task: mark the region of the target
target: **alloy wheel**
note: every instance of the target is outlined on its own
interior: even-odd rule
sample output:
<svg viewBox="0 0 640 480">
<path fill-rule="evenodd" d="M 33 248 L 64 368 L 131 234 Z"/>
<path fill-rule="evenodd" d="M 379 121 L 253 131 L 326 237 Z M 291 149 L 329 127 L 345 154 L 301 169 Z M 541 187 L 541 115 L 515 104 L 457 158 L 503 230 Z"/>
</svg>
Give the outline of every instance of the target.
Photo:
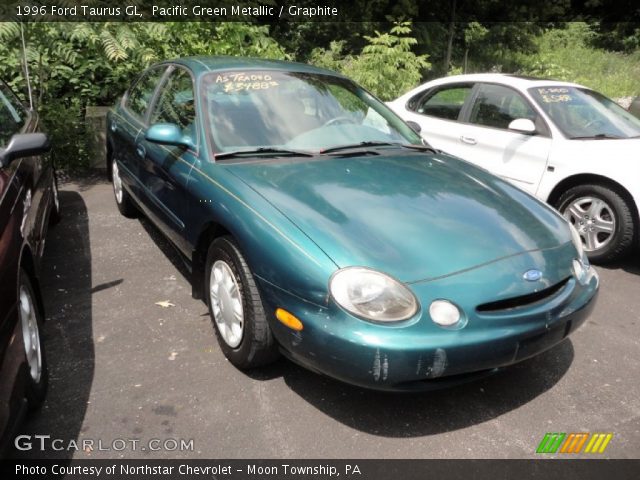
<svg viewBox="0 0 640 480">
<path fill-rule="evenodd" d="M 56 179 L 54 175 L 52 182 L 52 188 L 55 211 L 58 212 L 60 211 L 59 196 Z"/>
<path fill-rule="evenodd" d="M 19 292 L 19 312 L 22 330 L 25 352 L 30 374 L 35 383 L 39 383 L 42 372 L 42 354 L 37 316 L 34 300 L 29 291 L 25 286 L 21 286 Z"/>
<path fill-rule="evenodd" d="M 119 174 L 119 170 L 115 159 L 112 164 L 112 172 L 113 186 L 116 199 L 117 203 L 121 204 L 123 200 L 123 191 L 122 180 Z"/>
<path fill-rule="evenodd" d="M 575 227 L 583 241 L 585 251 L 590 252 L 601 249 L 610 243 L 613 238 L 615 233 L 616 223 L 615 213 L 611 206 L 606 202 L 599 198 L 591 196 L 585 196 L 577 199 L 568 205 L 563 214 L 571 223 Z"/>
</svg>

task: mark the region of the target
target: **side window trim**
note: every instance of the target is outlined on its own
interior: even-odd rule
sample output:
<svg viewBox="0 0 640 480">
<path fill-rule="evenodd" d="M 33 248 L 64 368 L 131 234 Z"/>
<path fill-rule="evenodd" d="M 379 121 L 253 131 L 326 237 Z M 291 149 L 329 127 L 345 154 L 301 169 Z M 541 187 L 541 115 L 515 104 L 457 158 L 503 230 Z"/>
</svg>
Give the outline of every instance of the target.
<svg viewBox="0 0 640 480">
<path fill-rule="evenodd" d="M 148 128 L 150 125 L 150 120 L 154 110 L 157 105 L 163 89 L 167 83 L 172 73 L 179 69 L 186 71 L 190 75 L 192 82 L 192 86 L 194 98 L 194 102 L 196 102 L 196 79 L 191 70 L 179 64 L 166 64 L 168 67 L 159 82 L 155 90 L 146 112 L 144 123 L 144 128 Z M 200 121 L 197 107 L 194 111 L 195 111 L 196 148 L 195 151 L 189 149 L 194 155 L 199 156 L 200 146 L 200 130 L 199 125 Z"/>
<path fill-rule="evenodd" d="M 469 104 L 464 106 L 463 111 L 466 110 L 463 120 L 458 120 L 463 123 L 480 128 L 484 128 L 503 131 L 511 131 L 508 129 L 477 124 L 470 121 L 470 116 L 474 105 L 481 91 L 482 87 L 489 85 L 499 86 L 511 90 L 520 96 L 523 101 L 527 104 L 532 111 L 536 113 L 536 126 L 542 127 L 542 128 L 538 135 L 547 138 L 552 138 L 551 131 L 545 118 L 531 101 L 519 90 L 512 86 L 500 83 L 490 82 L 479 82 L 474 86 L 474 90 L 469 97 Z"/>
<path fill-rule="evenodd" d="M 469 123 L 469 120 L 473 106 L 480 92 L 482 83 L 478 82 L 474 82 L 471 91 L 464 104 L 458 117 L 458 123 Z"/>
<path fill-rule="evenodd" d="M 439 86 L 435 86 L 430 88 L 427 88 L 417 93 L 407 100 L 405 104 L 405 108 L 410 111 L 417 114 L 416 109 L 409 106 L 413 103 L 415 105 L 419 104 L 422 100 L 424 98 L 431 92 Z"/>
<path fill-rule="evenodd" d="M 465 82 L 447 83 L 434 86 L 414 96 L 406 102 L 408 103 L 419 97 L 415 102 L 416 106 L 428 98 L 430 98 L 443 90 L 448 89 L 460 88 L 467 86 L 471 86 L 470 92 L 462 106 L 458 115 L 457 119 L 454 120 L 435 116 L 417 112 L 415 109 L 409 109 L 407 104 L 406 108 L 416 114 L 427 117 L 443 121 L 460 123 L 464 117 L 464 113 L 468 107 L 469 100 L 473 97 L 477 87 L 477 83 L 472 81 Z"/>
</svg>

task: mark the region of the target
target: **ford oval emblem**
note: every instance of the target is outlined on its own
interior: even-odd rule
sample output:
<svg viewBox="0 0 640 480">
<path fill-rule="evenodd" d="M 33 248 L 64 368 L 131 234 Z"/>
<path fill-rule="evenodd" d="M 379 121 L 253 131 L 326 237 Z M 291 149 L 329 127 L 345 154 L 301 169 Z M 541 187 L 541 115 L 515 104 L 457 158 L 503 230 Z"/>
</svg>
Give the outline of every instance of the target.
<svg viewBox="0 0 640 480">
<path fill-rule="evenodd" d="M 523 274 L 523 278 L 527 281 L 534 282 L 539 280 L 543 277 L 542 272 L 536 269 L 532 269 L 527 271 Z"/>
</svg>

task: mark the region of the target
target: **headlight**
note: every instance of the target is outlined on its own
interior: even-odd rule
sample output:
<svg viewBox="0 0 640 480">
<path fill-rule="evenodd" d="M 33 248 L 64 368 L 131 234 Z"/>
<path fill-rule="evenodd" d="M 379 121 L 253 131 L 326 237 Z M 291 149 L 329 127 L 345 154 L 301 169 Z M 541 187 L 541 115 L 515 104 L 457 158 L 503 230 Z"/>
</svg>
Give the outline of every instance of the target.
<svg viewBox="0 0 640 480">
<path fill-rule="evenodd" d="M 572 240 L 578 254 L 578 260 L 583 264 L 585 268 L 589 268 L 589 261 L 587 256 L 585 252 L 581 237 L 576 228 L 569 222 L 570 231 L 571 229 Z"/>
<path fill-rule="evenodd" d="M 418 302 L 410 290 L 401 283 L 385 274 L 362 267 L 349 267 L 338 271 L 333 275 L 330 281 L 330 292 L 336 303 L 349 312 L 359 317 L 378 322 L 392 322 L 405 320 L 415 315 L 418 309 Z"/>
</svg>

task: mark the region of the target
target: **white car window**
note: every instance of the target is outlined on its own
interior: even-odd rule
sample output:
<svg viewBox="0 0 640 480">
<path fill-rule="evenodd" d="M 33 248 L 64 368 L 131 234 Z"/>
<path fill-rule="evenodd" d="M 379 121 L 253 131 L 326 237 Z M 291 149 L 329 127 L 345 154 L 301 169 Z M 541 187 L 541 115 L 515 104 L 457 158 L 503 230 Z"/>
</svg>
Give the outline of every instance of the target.
<svg viewBox="0 0 640 480">
<path fill-rule="evenodd" d="M 563 86 L 534 87 L 528 90 L 534 99 L 562 132 L 570 139 L 599 138 L 633 138 L 640 137 L 640 119 L 636 118 L 613 101 L 596 92 L 587 89 Z"/>
<path fill-rule="evenodd" d="M 474 103 L 469 120 L 472 123 L 484 126 L 503 129 L 507 129 L 510 123 L 515 119 L 524 118 L 535 121 L 536 114 L 523 97 L 513 89 L 499 85 L 487 84 L 481 86 L 479 93 Z"/>
<path fill-rule="evenodd" d="M 457 120 L 466 100 L 471 92 L 473 84 L 458 85 L 460 84 L 437 89 L 435 92 L 430 92 L 421 98 L 417 99 L 413 103 L 410 101 L 408 107 L 416 113 L 449 120 Z"/>
</svg>

